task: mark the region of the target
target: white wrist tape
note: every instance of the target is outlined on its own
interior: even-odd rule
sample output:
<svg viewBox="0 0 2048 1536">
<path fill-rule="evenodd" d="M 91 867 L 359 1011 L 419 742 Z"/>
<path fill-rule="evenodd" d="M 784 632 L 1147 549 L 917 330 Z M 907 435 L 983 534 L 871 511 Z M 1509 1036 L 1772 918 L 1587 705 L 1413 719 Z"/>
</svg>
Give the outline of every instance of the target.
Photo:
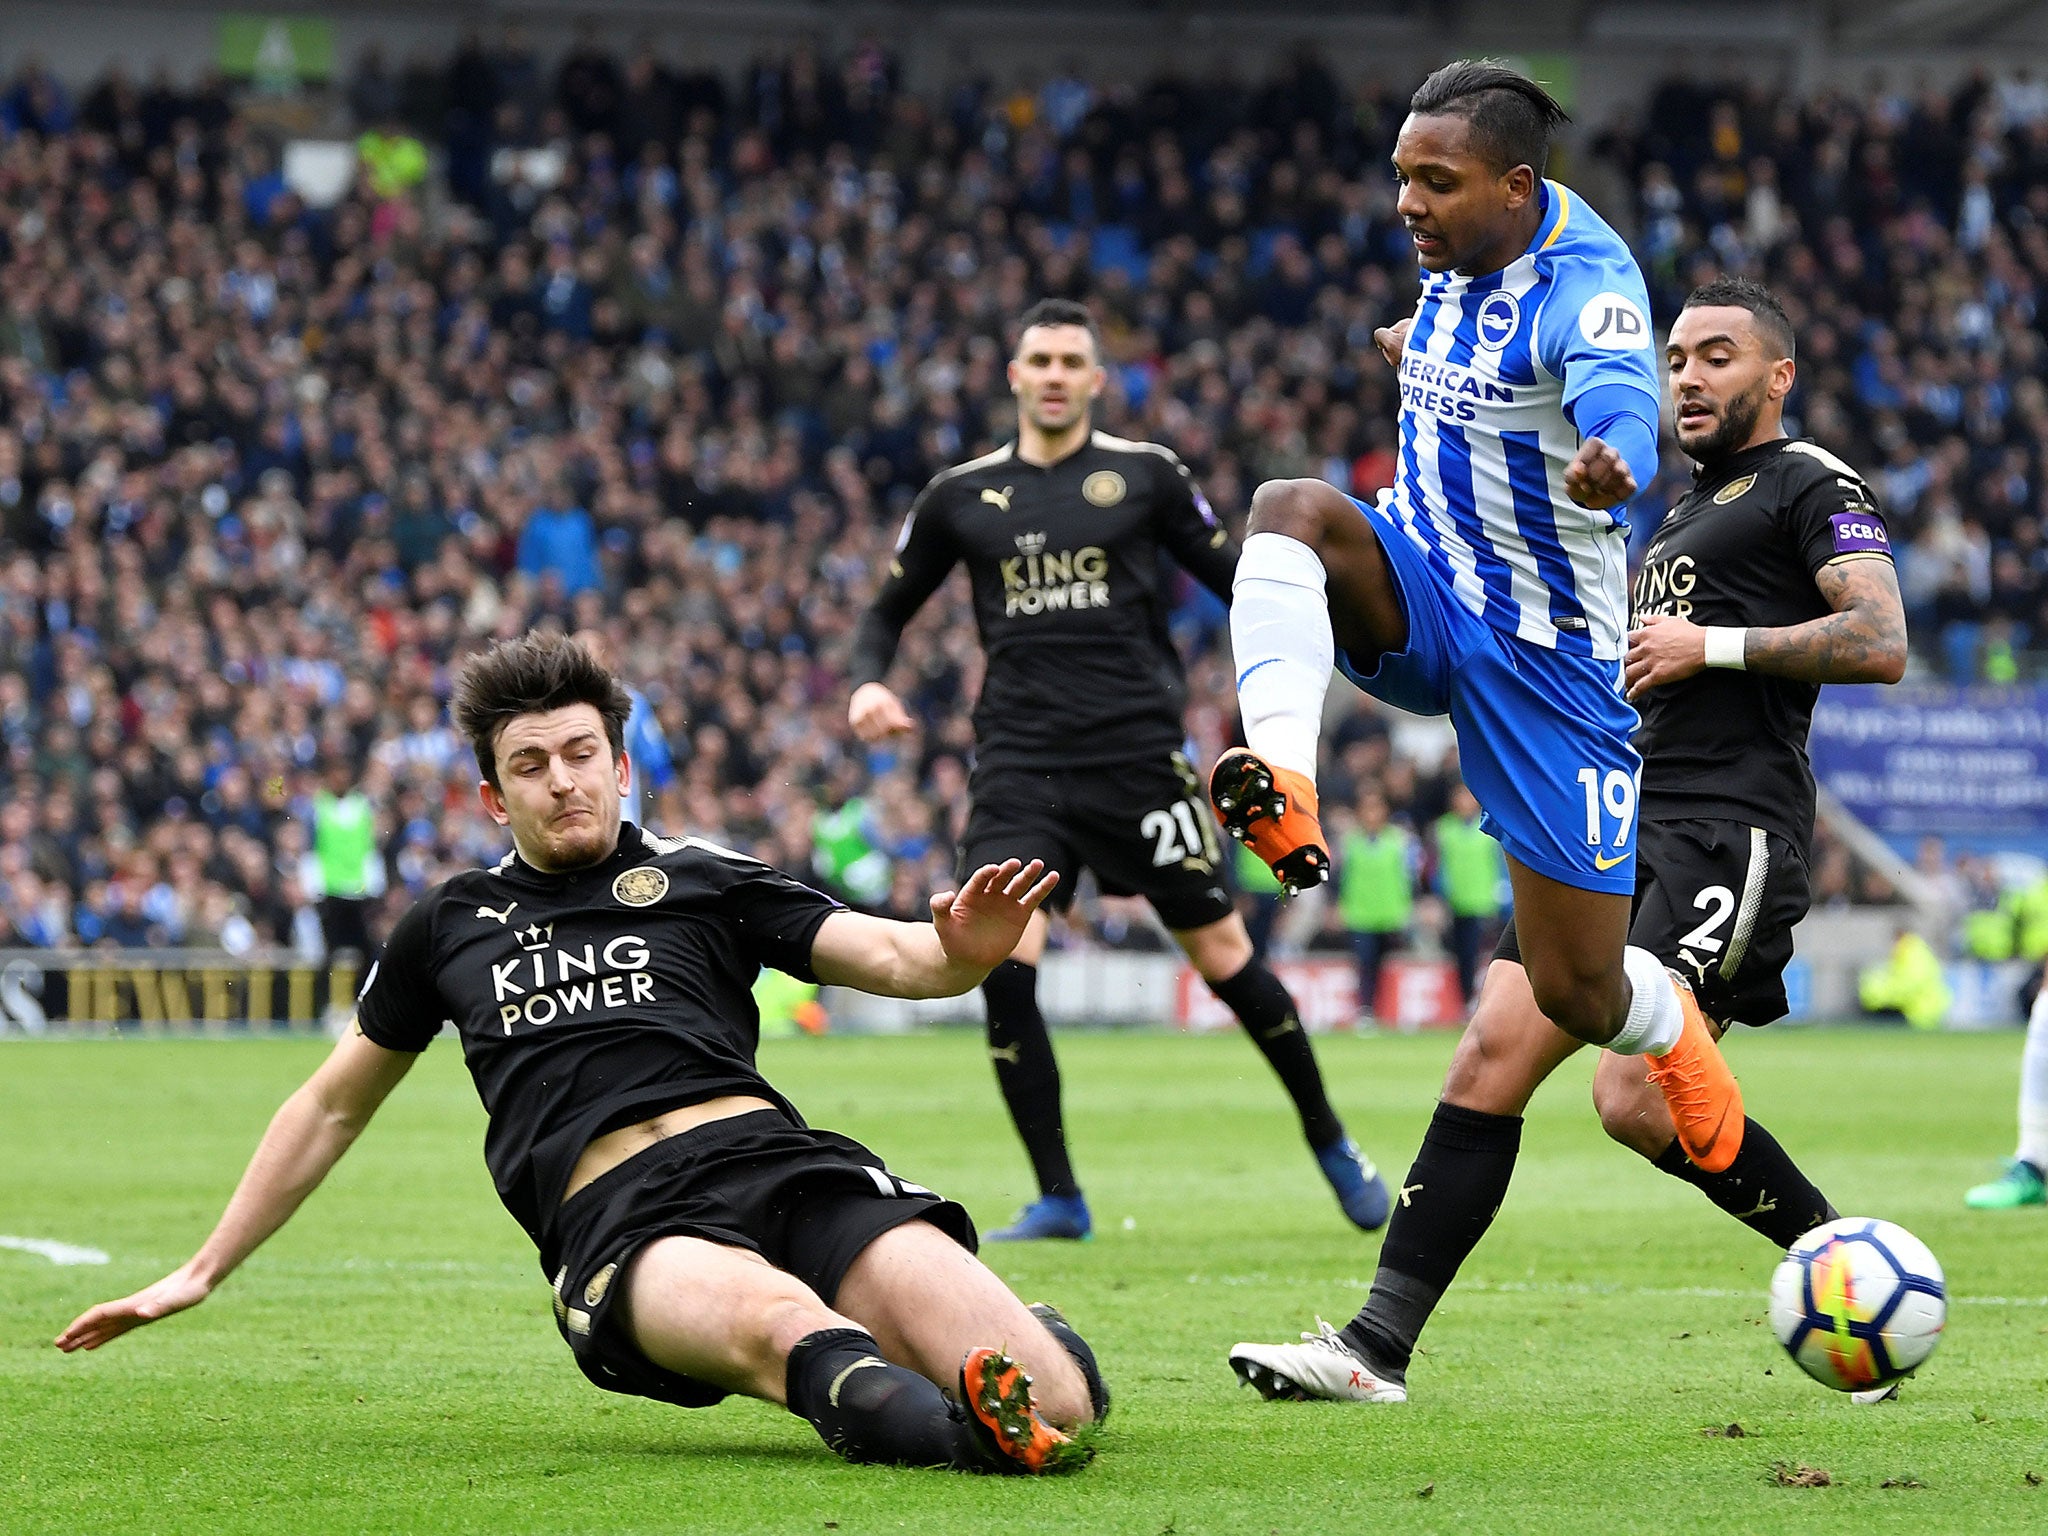
<svg viewBox="0 0 2048 1536">
<path fill-rule="evenodd" d="M 1739 627 L 1709 626 L 1704 628 L 1705 667 L 1746 670 L 1745 650 L 1747 629 Z"/>
</svg>

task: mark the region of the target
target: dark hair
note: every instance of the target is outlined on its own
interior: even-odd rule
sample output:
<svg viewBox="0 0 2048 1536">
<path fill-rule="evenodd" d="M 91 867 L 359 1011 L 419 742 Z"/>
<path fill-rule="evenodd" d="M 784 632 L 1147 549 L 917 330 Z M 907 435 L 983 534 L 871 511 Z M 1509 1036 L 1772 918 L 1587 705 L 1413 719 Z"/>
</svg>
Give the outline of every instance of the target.
<svg viewBox="0 0 2048 1536">
<path fill-rule="evenodd" d="M 452 712 L 458 728 L 470 739 L 483 779 L 496 786 L 499 782 L 495 756 L 496 736 L 512 718 L 587 703 L 598 709 L 615 758 L 624 751 L 624 725 L 633 705 L 619 678 L 597 662 L 582 644 L 557 632 L 530 631 L 518 640 L 496 642 L 463 663 L 453 693 Z"/>
<path fill-rule="evenodd" d="M 1498 60 L 1457 60 L 1431 74 L 1411 97 L 1410 110 L 1413 115 L 1456 115 L 1469 122 L 1474 147 L 1502 174 L 1526 163 L 1540 178 L 1545 168 L 1552 134 L 1570 119 L 1568 114 L 1540 84 Z"/>
<path fill-rule="evenodd" d="M 1078 326 L 1084 328 L 1099 348 L 1100 335 L 1092 313 L 1081 303 L 1070 299 L 1041 299 L 1029 307 L 1019 319 L 1017 336 L 1020 343 L 1025 331 L 1037 326 Z"/>
<path fill-rule="evenodd" d="M 1780 300 L 1764 285 L 1752 279 L 1738 276 L 1715 279 L 1695 289 L 1684 302 L 1682 310 L 1704 307 L 1732 307 L 1744 309 L 1752 315 L 1754 327 L 1767 346 L 1775 346 L 1779 357 L 1796 360 L 1796 341 L 1792 324 Z"/>
</svg>

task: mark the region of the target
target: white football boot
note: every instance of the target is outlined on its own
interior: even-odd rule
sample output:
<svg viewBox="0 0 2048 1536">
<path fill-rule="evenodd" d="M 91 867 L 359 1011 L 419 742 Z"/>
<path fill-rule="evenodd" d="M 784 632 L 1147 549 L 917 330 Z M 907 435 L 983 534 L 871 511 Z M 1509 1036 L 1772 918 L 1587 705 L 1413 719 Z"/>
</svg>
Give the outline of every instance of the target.
<svg viewBox="0 0 2048 1536">
<path fill-rule="evenodd" d="M 1396 1404 L 1408 1400 L 1403 1381 L 1373 1367 L 1346 1343 L 1338 1331 L 1318 1316 L 1316 1333 L 1303 1332 L 1299 1344 L 1238 1343 L 1230 1350 L 1229 1360 L 1241 1383 L 1255 1387 L 1267 1400 L 1322 1400 Z"/>
</svg>

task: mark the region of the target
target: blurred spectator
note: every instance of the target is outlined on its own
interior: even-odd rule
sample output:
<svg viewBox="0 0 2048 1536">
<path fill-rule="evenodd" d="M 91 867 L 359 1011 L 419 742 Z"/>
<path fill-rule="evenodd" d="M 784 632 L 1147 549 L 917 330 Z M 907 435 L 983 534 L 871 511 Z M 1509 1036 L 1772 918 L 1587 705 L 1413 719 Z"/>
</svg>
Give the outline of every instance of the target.
<svg viewBox="0 0 2048 1536">
<path fill-rule="evenodd" d="M 370 796 L 354 784 L 355 774 L 348 762 L 338 759 L 327 765 L 324 787 L 313 795 L 311 807 L 312 848 L 307 870 L 316 881 L 322 934 L 329 953 L 348 948 L 365 957 L 376 952 L 367 921 L 372 902 L 384 892 L 388 878 L 378 846 L 377 812 Z"/>
<path fill-rule="evenodd" d="M 1338 835 L 1333 851 L 1337 889 L 1337 910 L 1356 959 L 1360 1018 L 1375 1018 L 1383 963 L 1387 954 L 1401 946 L 1413 915 L 1415 881 L 1420 865 L 1419 847 L 1409 828 L 1390 821 L 1387 800 L 1377 788 L 1366 788 L 1356 797 L 1355 816 Z"/>
<path fill-rule="evenodd" d="M 1460 781 L 1451 790 L 1448 810 L 1432 824 L 1436 869 L 1436 886 L 1449 914 L 1450 946 L 1457 972 L 1461 997 L 1468 1007 L 1476 994 L 1483 950 L 1498 938 L 1507 870 L 1500 844 L 1480 828 L 1480 808 L 1470 789 Z"/>
</svg>

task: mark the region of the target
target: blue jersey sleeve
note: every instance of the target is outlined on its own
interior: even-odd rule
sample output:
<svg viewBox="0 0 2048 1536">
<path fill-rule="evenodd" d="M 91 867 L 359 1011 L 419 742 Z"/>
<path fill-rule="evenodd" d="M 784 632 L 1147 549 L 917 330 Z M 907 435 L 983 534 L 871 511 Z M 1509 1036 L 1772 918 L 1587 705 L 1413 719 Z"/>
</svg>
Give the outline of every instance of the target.
<svg viewBox="0 0 2048 1536">
<path fill-rule="evenodd" d="M 1602 229 L 1603 238 L 1570 247 L 1554 256 L 1550 288 L 1538 320 L 1537 353 L 1544 367 L 1564 384 L 1562 403 L 1568 416 L 1574 416 L 1573 406 L 1587 391 L 1606 385 L 1623 385 L 1648 394 L 1652 420 L 1661 396 L 1656 340 L 1650 319 L 1646 285 L 1631 255 L 1617 237 Z"/>
</svg>

